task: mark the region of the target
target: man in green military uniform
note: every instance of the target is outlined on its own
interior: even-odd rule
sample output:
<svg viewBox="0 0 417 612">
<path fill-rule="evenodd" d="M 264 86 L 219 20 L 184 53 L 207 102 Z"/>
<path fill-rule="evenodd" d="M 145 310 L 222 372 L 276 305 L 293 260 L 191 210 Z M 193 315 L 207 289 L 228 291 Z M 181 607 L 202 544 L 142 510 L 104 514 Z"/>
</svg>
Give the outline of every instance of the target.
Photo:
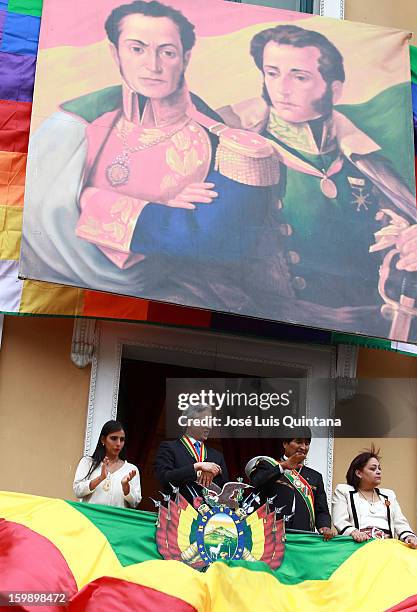
<svg viewBox="0 0 417 612">
<path fill-rule="evenodd" d="M 368 252 L 375 240 L 374 234 L 390 221 L 408 228 L 408 234 L 399 240 L 400 260 L 397 267 L 409 271 L 417 270 L 417 236 L 415 196 L 381 153 L 381 147 L 345 115 L 335 110 L 334 105 L 340 98 L 345 77 L 343 58 L 337 48 L 322 34 L 291 25 L 284 25 L 259 32 L 251 41 L 251 55 L 264 77 L 263 96 L 220 109 L 220 113 L 228 125 L 255 130 L 272 140 L 281 158 L 282 167 L 272 219 L 276 232 L 281 235 L 291 277 L 292 288 L 300 303 L 312 303 L 311 315 L 301 322 L 314 325 L 324 316 L 334 322 L 328 326 L 335 329 L 365 333 L 369 335 L 387 335 L 388 324 L 380 314 L 381 299 L 378 292 L 378 268 L 381 262 L 380 254 Z M 276 257 L 281 256 L 278 247 Z"/>
</svg>

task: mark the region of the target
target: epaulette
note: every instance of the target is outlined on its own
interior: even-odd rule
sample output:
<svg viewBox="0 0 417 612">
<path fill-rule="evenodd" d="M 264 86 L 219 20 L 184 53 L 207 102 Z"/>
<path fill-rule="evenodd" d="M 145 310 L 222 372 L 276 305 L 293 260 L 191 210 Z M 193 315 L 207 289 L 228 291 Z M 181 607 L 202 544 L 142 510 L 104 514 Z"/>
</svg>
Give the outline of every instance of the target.
<svg viewBox="0 0 417 612">
<path fill-rule="evenodd" d="M 221 122 L 216 122 L 211 118 L 192 107 L 190 114 L 192 118 L 219 138 L 215 161 L 215 167 L 221 174 L 235 181 L 252 186 L 271 186 L 278 183 L 280 174 L 280 157 L 268 140 L 259 134 L 242 129 L 229 127 Z"/>
<path fill-rule="evenodd" d="M 217 170 L 226 177 L 241 183 L 254 186 L 270 186 L 278 183 L 280 172 L 280 162 L 279 157 L 270 143 L 264 137 L 245 130 L 227 127 L 223 127 L 219 134 L 219 143 L 217 148 L 215 162 Z"/>
</svg>

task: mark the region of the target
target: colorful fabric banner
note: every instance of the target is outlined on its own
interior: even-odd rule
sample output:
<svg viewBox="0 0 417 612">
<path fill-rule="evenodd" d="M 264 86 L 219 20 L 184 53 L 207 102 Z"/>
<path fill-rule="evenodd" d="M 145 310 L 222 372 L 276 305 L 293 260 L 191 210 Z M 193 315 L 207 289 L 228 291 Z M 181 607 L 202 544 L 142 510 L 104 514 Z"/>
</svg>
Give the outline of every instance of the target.
<svg viewBox="0 0 417 612">
<path fill-rule="evenodd" d="M 97 612 L 108 610 L 110 606 L 122 612 L 137 609 L 153 611 L 168 606 L 177 611 L 222 612 L 226 610 L 252 611 L 255 603 L 258 609 L 290 611 L 301 609 L 315 611 L 352 609 L 365 612 L 381 612 L 385 610 L 414 610 L 417 579 L 417 554 L 403 544 L 393 540 L 375 540 L 358 546 L 351 538 L 342 536 L 326 543 L 316 535 L 287 534 L 284 559 L 280 569 L 273 571 L 262 562 L 216 562 L 203 574 L 179 562 L 161 560 L 155 544 L 155 514 L 5 492 L 0 492 L 0 593 L 12 590 L 66 592 L 70 601 L 68 610 L 93 610 Z M 50 605 L 47 610 L 61 609 Z"/>
<path fill-rule="evenodd" d="M 385 287 L 377 284 L 383 257 L 397 242 L 391 230 L 404 234 L 407 249 L 417 233 L 408 46 L 407 33 L 276 9 L 212 0 L 209 4 L 180 0 L 121 9 L 116 0 L 85 3 L 44 0 L 25 191 L 25 209 L 19 270 L 21 277 L 206 309 L 335 330 L 412 342 L 415 328 L 389 324 L 380 312 Z M 149 68 L 148 55 L 161 36 L 159 28 L 164 15 L 171 25 L 164 33 L 164 44 L 174 48 L 174 55 L 159 54 L 154 67 Z M 31 53 L 31 38 L 27 45 L 16 43 L 21 52 Z M 112 32 L 123 11 L 123 31 Z M 362 63 L 355 60 L 356 46 L 364 51 Z M 131 40 L 142 41 L 146 32 L 146 45 L 133 47 Z M 394 265 L 389 278 L 401 276 Z M 321 68 L 325 56 L 331 68 Z M 373 79 L 362 78 L 372 68 Z"/>
<path fill-rule="evenodd" d="M 146 300 L 111 295 L 104 293 L 18 279 L 18 265 L 22 219 L 23 193 L 29 126 L 36 59 L 36 48 L 43 0 L 1 0 L 0 5 L 0 312 L 14 314 L 80 316 L 146 321 L 249 333 L 286 340 L 322 342 L 344 342 L 348 337 L 342 333 L 332 337 L 331 333 L 242 317 L 153 302 Z M 355 336 L 351 340 L 362 345 L 383 348 L 391 348 L 390 342 Z M 411 60 L 414 96 L 417 85 L 417 49 L 411 46 Z M 210 34 L 209 30 L 203 30 L 201 34 Z M 414 98 L 414 108 L 417 100 L 417 94 Z"/>
</svg>

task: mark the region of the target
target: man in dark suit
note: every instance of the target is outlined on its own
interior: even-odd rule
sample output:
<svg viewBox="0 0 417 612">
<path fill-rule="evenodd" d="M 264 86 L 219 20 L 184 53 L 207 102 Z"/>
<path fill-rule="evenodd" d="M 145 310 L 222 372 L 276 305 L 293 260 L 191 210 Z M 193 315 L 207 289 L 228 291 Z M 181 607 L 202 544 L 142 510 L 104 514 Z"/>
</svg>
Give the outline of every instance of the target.
<svg viewBox="0 0 417 612">
<path fill-rule="evenodd" d="M 171 485 L 178 486 L 181 494 L 189 503 L 193 503 L 193 496 L 188 487 L 192 488 L 199 494 L 202 488 L 208 486 L 213 482 L 221 488 L 229 480 L 227 469 L 223 455 L 218 451 L 206 445 L 206 441 L 210 431 L 209 425 L 211 414 L 211 408 L 203 405 L 189 407 L 186 413 L 187 419 L 189 423 L 183 436 L 178 439 L 161 443 L 155 459 L 155 476 L 162 485 L 164 494 L 173 494 Z"/>
<path fill-rule="evenodd" d="M 325 540 L 331 539 L 336 534 L 331 528 L 331 518 L 329 513 L 322 475 L 314 469 L 308 467 L 303 464 L 309 450 L 311 439 L 311 431 L 306 427 L 297 438 L 286 438 L 282 440 L 284 453 L 281 459 L 277 461 L 269 457 L 256 457 L 247 464 L 246 471 L 251 483 L 259 493 L 263 502 L 268 498 L 273 498 L 272 505 L 276 508 L 281 508 L 282 515 L 287 517 L 286 528 L 307 531 L 318 531 L 323 535 Z"/>
</svg>

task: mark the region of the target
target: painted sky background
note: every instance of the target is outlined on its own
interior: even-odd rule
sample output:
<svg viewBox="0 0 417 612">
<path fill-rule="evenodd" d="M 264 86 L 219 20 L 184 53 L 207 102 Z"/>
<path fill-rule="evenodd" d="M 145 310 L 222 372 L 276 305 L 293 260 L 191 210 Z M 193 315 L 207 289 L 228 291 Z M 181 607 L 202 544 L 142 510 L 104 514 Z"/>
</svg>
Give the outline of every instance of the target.
<svg viewBox="0 0 417 612">
<path fill-rule="evenodd" d="M 362 103 L 389 87 L 410 80 L 409 57 L 406 32 L 376 26 L 301 14 L 295 12 L 214 0 L 172 0 L 168 3 L 182 11 L 195 25 L 198 38 L 187 73 L 188 86 L 214 108 L 258 95 L 261 90 L 261 76 L 249 54 L 250 39 L 260 30 L 282 23 L 292 23 L 321 32 L 334 42 L 344 56 L 347 78 L 341 103 Z M 104 32 L 104 21 L 113 7 L 120 5 L 120 0 L 71 0 L 46 0 L 44 4 L 35 87 L 32 130 L 45 118 L 52 114 L 62 102 L 120 82 L 119 73 L 111 58 Z"/>
</svg>

